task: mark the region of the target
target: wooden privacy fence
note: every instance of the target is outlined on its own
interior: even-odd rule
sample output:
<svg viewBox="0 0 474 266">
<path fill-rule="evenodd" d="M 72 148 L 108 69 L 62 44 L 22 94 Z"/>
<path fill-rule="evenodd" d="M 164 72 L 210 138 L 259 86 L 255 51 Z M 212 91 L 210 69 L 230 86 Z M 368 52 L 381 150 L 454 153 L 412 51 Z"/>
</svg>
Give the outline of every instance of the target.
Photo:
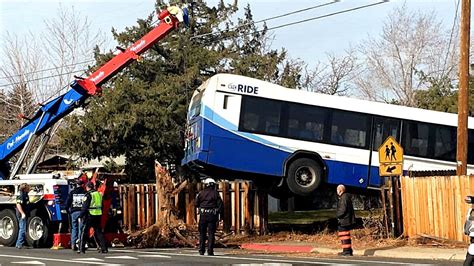
<svg viewBox="0 0 474 266">
<path fill-rule="evenodd" d="M 265 233 L 268 227 L 268 199 L 267 194 L 256 190 L 252 182 L 236 181 L 231 182 L 218 182 L 218 190 L 224 203 L 223 228 L 224 232 L 247 233 L 255 232 L 261 234 Z M 158 197 L 156 184 L 125 184 L 119 186 L 120 196 L 123 212 L 123 225 L 124 229 L 132 231 L 146 228 L 152 225 L 159 220 L 158 213 Z M 178 215 L 187 225 L 191 226 L 196 225 L 197 219 L 197 215 L 194 206 L 195 197 L 202 188 L 202 184 L 188 184 L 186 188 L 180 193 L 174 197 L 175 208 L 178 210 Z"/>
<path fill-rule="evenodd" d="M 408 177 L 406 176 L 401 178 L 402 209 L 404 222 L 404 232 L 406 236 L 413 237 L 423 234 L 448 239 L 462 241 L 467 241 L 468 239 L 463 232 L 464 223 L 467 210 L 471 206 L 463 201 L 466 195 L 474 195 L 474 176 L 444 176 L 422 177 Z"/>
</svg>

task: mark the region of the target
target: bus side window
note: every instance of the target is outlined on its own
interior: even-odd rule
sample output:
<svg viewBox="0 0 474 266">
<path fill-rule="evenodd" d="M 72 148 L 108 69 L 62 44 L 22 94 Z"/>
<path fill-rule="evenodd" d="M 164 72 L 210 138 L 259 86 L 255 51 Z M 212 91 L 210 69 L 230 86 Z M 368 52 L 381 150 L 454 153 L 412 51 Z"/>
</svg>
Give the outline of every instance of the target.
<svg viewBox="0 0 474 266">
<path fill-rule="evenodd" d="M 332 126 L 331 137 L 331 142 L 335 143 L 336 144 L 342 144 L 344 143 L 344 139 L 337 126 Z"/>
<path fill-rule="evenodd" d="M 468 164 L 474 164 L 474 129 L 469 129 L 468 132 Z"/>
<path fill-rule="evenodd" d="M 299 134 L 298 135 L 299 127 L 299 121 L 296 119 L 289 119 L 288 124 L 288 136 L 291 138 L 297 138 Z"/>
<path fill-rule="evenodd" d="M 456 144 L 457 138 L 456 131 L 454 127 L 443 126 L 439 125 L 434 125 L 436 134 L 435 139 L 434 154 L 434 158 L 450 161 L 455 161 L 456 155 Z"/>
<path fill-rule="evenodd" d="M 428 156 L 428 147 L 429 129 L 429 125 L 426 123 L 408 121 L 404 121 L 404 131 L 402 145 L 407 155 L 420 156 L 424 157 Z"/>
<path fill-rule="evenodd" d="M 341 111 L 334 111 L 332 119 L 331 136 L 331 142 L 337 145 L 344 145 L 362 148 L 368 148 L 367 142 L 368 132 L 370 132 L 369 119 L 369 115 L 357 113 L 353 113 Z"/>
<path fill-rule="evenodd" d="M 257 114 L 248 112 L 249 113 L 245 113 L 244 118 L 243 128 L 246 130 L 252 131 L 256 131 L 259 123 L 258 118 L 259 118 Z"/>
<path fill-rule="evenodd" d="M 223 109 L 227 109 L 228 103 L 229 95 L 224 95 L 223 105 Z"/>
</svg>

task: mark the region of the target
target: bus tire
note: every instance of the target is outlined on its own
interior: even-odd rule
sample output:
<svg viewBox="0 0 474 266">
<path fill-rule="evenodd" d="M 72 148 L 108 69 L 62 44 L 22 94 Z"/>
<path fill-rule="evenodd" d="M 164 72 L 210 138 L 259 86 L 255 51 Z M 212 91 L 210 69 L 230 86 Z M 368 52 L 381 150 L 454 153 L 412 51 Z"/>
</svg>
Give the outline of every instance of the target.
<svg viewBox="0 0 474 266">
<path fill-rule="evenodd" d="M 299 158 L 290 164 L 287 175 L 287 184 L 290 191 L 296 195 L 307 196 L 314 192 L 319 186 L 321 182 L 321 177 L 322 173 L 320 165 L 313 160 L 306 158 Z"/>
<path fill-rule="evenodd" d="M 34 247 L 48 247 L 51 243 L 52 237 L 52 233 L 49 227 L 50 224 L 48 219 L 44 212 L 39 209 L 35 209 L 31 211 L 27 221 L 26 240 L 29 246 Z"/>
<path fill-rule="evenodd" d="M 19 226 L 15 211 L 12 209 L 5 209 L 0 212 L 0 244 L 6 246 L 14 246 L 16 242 L 18 234 Z"/>
</svg>

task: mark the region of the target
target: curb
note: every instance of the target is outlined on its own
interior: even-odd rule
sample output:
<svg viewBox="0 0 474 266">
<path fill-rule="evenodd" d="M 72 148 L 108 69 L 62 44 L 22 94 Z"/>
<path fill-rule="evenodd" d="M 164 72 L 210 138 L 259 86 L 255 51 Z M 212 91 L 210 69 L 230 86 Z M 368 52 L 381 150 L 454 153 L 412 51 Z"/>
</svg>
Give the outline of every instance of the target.
<svg viewBox="0 0 474 266">
<path fill-rule="evenodd" d="M 359 249 L 354 250 L 354 255 L 359 256 L 384 257 L 389 258 L 418 259 L 438 260 L 457 261 L 462 261 L 465 259 L 466 251 L 465 249 L 442 249 L 419 247 L 382 247 L 384 248 L 366 249 Z M 278 244 L 256 243 L 247 243 L 240 246 L 241 249 L 254 250 L 273 252 L 284 252 L 288 253 L 291 252 L 314 253 L 335 255 L 341 251 L 339 249 L 320 247 L 315 247 L 312 245 L 298 245 Z"/>
<path fill-rule="evenodd" d="M 314 248 L 313 246 L 305 245 L 282 245 L 262 244 L 249 243 L 245 244 L 243 244 L 239 247 L 242 249 L 257 250 L 265 251 L 280 252 L 298 252 L 311 253 Z"/>
<path fill-rule="evenodd" d="M 466 254 L 467 249 L 441 249 L 425 248 L 421 247 L 419 248 L 397 247 L 397 248 L 381 250 L 373 250 L 373 255 L 370 256 L 379 257 L 388 257 L 418 259 L 443 260 L 454 261 L 464 261 Z"/>
</svg>

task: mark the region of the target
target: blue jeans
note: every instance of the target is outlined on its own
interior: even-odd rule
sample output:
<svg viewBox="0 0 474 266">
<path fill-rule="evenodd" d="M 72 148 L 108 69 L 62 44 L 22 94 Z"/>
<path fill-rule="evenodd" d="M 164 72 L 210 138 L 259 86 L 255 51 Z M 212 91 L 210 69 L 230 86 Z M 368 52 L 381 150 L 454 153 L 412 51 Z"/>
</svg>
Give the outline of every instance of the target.
<svg viewBox="0 0 474 266">
<path fill-rule="evenodd" d="M 22 247 L 25 241 L 26 233 L 27 218 L 23 219 L 21 219 L 21 213 L 20 215 L 17 211 L 17 215 L 16 213 L 19 223 L 19 231 L 17 240 L 15 246 L 18 248 Z"/>
<path fill-rule="evenodd" d="M 80 222 L 79 221 L 79 216 L 81 212 L 80 211 L 76 211 L 71 213 L 71 248 L 74 249 L 75 247 L 76 242 L 80 237 L 82 229 L 82 226 Z"/>
</svg>

